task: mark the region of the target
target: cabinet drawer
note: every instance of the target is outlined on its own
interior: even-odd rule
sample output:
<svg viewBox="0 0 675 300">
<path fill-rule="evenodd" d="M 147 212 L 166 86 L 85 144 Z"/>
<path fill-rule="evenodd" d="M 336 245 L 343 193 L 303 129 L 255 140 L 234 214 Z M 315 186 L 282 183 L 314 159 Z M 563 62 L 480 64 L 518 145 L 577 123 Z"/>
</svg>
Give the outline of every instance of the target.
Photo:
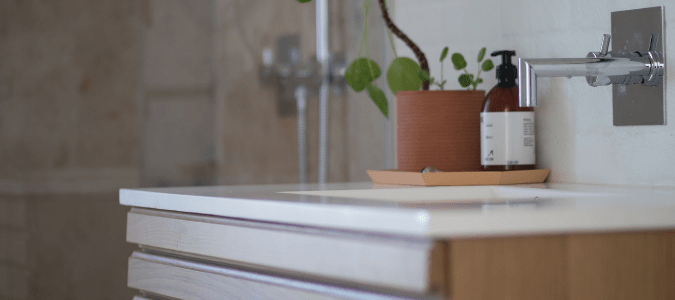
<svg viewBox="0 0 675 300">
<path fill-rule="evenodd" d="M 127 241 L 139 244 L 143 248 L 164 252 L 172 252 L 184 256 L 286 273 L 301 277 L 323 278 L 327 280 L 353 283 L 422 294 L 435 290 L 443 290 L 438 285 L 444 284 L 443 276 L 445 268 L 444 262 L 432 262 L 434 250 L 438 245 L 430 240 L 346 233 L 229 219 L 140 209 L 133 209 L 128 215 Z"/>
<path fill-rule="evenodd" d="M 391 300 L 398 299 L 433 299 L 426 297 L 418 297 L 402 295 L 389 295 L 382 293 L 311 282 L 310 281 L 279 277 L 259 272 L 254 272 L 207 263 L 142 252 L 134 252 L 129 260 L 129 267 L 128 286 L 142 291 L 148 295 L 165 298 L 189 300 L 220 299 L 244 299 L 248 300 L 265 299 L 310 299 L 314 300 L 361 299 Z M 139 295 L 138 299 L 145 299 Z"/>
</svg>

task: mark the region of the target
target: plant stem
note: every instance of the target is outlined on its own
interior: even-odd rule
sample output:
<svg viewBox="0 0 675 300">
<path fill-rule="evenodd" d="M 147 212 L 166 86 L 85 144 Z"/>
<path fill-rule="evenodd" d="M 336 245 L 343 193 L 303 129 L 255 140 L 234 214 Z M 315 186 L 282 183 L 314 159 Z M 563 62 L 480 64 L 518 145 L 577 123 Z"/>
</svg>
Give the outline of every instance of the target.
<svg viewBox="0 0 675 300">
<path fill-rule="evenodd" d="M 398 57 L 395 46 L 394 41 L 392 37 L 391 31 L 388 27 L 387 30 L 389 39 L 392 49 L 393 52 L 395 57 L 398 58 Z"/>
<path fill-rule="evenodd" d="M 364 32 L 362 33 L 362 37 L 360 43 L 359 52 L 357 57 L 361 57 L 362 50 L 364 41 L 366 38 L 366 25 L 364 22 Z"/>
<path fill-rule="evenodd" d="M 478 79 L 481 77 L 479 77 L 482 70 L 480 64 L 479 64 L 477 73 L 476 78 L 474 82 L 474 90 L 476 90 L 478 83 Z"/>
<path fill-rule="evenodd" d="M 428 63 L 426 57 L 419 47 L 393 23 L 389 16 L 384 0 L 379 0 L 379 4 L 382 14 L 384 20 L 387 27 L 409 47 L 410 47 L 416 56 L 420 64 L 421 70 L 425 71 L 429 74 L 429 68 Z M 423 80 L 422 90 L 429 90 L 429 80 Z"/>
<path fill-rule="evenodd" d="M 442 84 L 443 80 L 443 61 L 441 61 L 441 79 L 440 81 Z M 442 89 L 440 90 L 444 90 L 443 86 L 440 86 L 440 85 L 438 86 Z"/>
<path fill-rule="evenodd" d="M 367 34 L 368 19 L 371 0 L 364 0 L 364 8 L 365 12 L 364 21 L 364 28 L 365 46 L 367 62 L 367 66 L 368 66 L 371 77 L 372 78 L 374 79 L 375 77 L 369 57 L 369 52 Z M 360 58 L 360 54 L 359 52 L 359 56 Z"/>
<path fill-rule="evenodd" d="M 366 52 L 368 52 L 367 45 L 367 35 L 368 21 L 368 17 L 369 5 L 367 4 L 367 0 L 364 0 L 364 9 L 365 13 L 364 18 L 364 23 L 362 36 L 359 49 L 358 57 L 361 57 L 364 42 L 365 40 L 366 46 Z"/>
<path fill-rule="evenodd" d="M 393 38 L 392 37 L 391 30 L 387 27 L 388 38 L 390 42 L 392 50 L 394 54 L 395 58 L 399 58 L 398 57 L 396 49 Z M 385 5 L 386 7 L 386 3 L 385 1 Z"/>
<path fill-rule="evenodd" d="M 365 37 L 366 35 L 365 44 L 366 56 L 369 60 L 368 38 L 367 40 L 367 31 L 369 13 L 370 3 L 371 0 L 364 0 L 365 15 L 364 18 L 364 31 L 366 32 Z M 367 65 L 370 66 L 370 63 Z"/>
</svg>

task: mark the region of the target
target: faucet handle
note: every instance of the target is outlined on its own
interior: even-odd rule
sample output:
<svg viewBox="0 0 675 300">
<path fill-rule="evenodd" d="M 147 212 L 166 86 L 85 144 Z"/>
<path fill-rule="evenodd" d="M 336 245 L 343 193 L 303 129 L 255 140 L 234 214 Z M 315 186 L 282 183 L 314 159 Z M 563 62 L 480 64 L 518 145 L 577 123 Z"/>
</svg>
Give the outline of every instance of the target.
<svg viewBox="0 0 675 300">
<path fill-rule="evenodd" d="M 648 51 L 655 51 L 658 41 L 658 35 L 653 33 L 652 33 L 650 38 L 649 47 Z"/>
<path fill-rule="evenodd" d="M 611 40 L 611 35 L 609 34 L 604 34 L 603 37 L 601 49 L 600 54 L 602 56 L 606 56 L 608 52 L 610 40 Z"/>
</svg>

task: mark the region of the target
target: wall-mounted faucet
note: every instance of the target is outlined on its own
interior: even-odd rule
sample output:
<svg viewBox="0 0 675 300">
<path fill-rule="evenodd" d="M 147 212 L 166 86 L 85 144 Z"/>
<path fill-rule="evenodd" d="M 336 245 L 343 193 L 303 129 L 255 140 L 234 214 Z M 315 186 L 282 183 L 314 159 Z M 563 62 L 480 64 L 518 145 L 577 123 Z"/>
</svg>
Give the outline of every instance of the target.
<svg viewBox="0 0 675 300">
<path fill-rule="evenodd" d="M 612 12 L 612 36 L 604 34 L 600 52 L 591 52 L 584 58 L 555 58 L 533 59 L 519 58 L 518 66 L 520 89 L 520 107 L 534 107 L 538 105 L 537 96 L 537 77 L 570 77 L 582 76 L 586 77 L 587 83 L 593 87 L 609 85 L 614 85 L 613 91 L 614 125 L 665 125 L 665 88 L 664 84 L 665 68 L 665 59 L 663 49 L 664 38 L 663 21 L 663 7 L 650 8 Z M 612 44 L 613 51 L 609 51 L 610 39 L 613 39 Z"/>
<path fill-rule="evenodd" d="M 537 97 L 537 77 L 568 77 L 585 76 L 588 84 L 595 87 L 616 84 L 628 85 L 633 84 L 642 84 L 652 86 L 657 86 L 663 84 L 663 73 L 664 67 L 663 56 L 660 51 L 655 51 L 659 36 L 653 33 L 650 38 L 649 49 L 645 51 L 608 51 L 611 36 L 605 33 L 600 52 L 589 52 L 586 58 L 519 59 L 519 80 L 521 84 L 520 95 L 520 107 L 534 107 L 538 106 Z"/>
</svg>

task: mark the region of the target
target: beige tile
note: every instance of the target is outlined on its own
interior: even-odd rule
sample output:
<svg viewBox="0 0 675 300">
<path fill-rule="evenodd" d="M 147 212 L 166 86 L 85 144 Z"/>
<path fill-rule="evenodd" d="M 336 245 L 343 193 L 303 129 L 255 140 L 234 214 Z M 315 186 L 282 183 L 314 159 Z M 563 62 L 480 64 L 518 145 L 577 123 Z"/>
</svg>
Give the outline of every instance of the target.
<svg viewBox="0 0 675 300">
<path fill-rule="evenodd" d="M 212 29 L 212 1 L 152 0 L 148 6 L 148 19 L 143 30 L 143 81 L 146 89 L 168 89 L 202 87 L 211 85 L 211 57 L 213 41 Z"/>
<path fill-rule="evenodd" d="M 27 198 L 27 230 L 29 235 L 28 248 L 28 267 L 30 271 L 27 285 L 29 293 L 26 299 L 46 299 L 63 300 L 96 299 L 132 299 L 134 291 L 126 287 L 127 258 L 137 246 L 125 243 L 127 208 L 118 204 L 118 193 L 107 194 L 74 194 L 55 196 L 32 196 Z"/>
<path fill-rule="evenodd" d="M 0 195 L 0 228 L 7 228 L 20 229 L 24 228 L 26 223 L 25 219 L 26 209 L 26 205 L 25 201 L 22 201 L 23 197 L 18 196 Z"/>
<path fill-rule="evenodd" d="M 4 298 L 13 299 L 27 299 L 28 291 L 28 287 L 27 280 L 29 276 L 29 271 L 27 268 L 14 265 L 5 264 L 0 261 L 0 299 Z"/>
<path fill-rule="evenodd" d="M 117 191 L 121 188 L 133 188 L 139 186 L 140 172 L 138 168 L 102 168 L 98 169 L 75 169 L 59 170 L 24 172 L 14 172 L 15 179 L 0 179 L 0 195 L 10 196 L 9 195 L 19 196 L 29 194 L 53 194 L 76 193 L 91 193 L 112 192 Z M 15 201 L 21 204 L 22 201 Z"/>
<path fill-rule="evenodd" d="M 2 104 L 0 134 L 0 175 L 10 178 L 15 170 L 34 171 L 75 167 L 93 167 L 117 165 L 130 166 L 135 163 L 135 104 L 137 61 L 134 22 L 134 1 L 96 2 L 63 1 L 55 2 L 21 1 L 15 2 L 3 1 L 0 6 L 0 77 Z"/>
<path fill-rule="evenodd" d="M 27 266 L 27 258 L 26 254 L 27 250 L 28 233 L 22 230 L 10 228 L 4 228 L 0 227 L 0 263 L 4 262 L 20 266 Z"/>
<path fill-rule="evenodd" d="M 154 186 L 201 185 L 214 184 L 213 180 L 215 168 L 214 163 L 214 113 L 212 96 L 198 94 L 193 96 L 187 95 L 172 97 L 161 97 L 148 99 L 143 134 L 144 139 L 142 151 L 143 159 L 143 180 L 145 185 Z"/>
</svg>

